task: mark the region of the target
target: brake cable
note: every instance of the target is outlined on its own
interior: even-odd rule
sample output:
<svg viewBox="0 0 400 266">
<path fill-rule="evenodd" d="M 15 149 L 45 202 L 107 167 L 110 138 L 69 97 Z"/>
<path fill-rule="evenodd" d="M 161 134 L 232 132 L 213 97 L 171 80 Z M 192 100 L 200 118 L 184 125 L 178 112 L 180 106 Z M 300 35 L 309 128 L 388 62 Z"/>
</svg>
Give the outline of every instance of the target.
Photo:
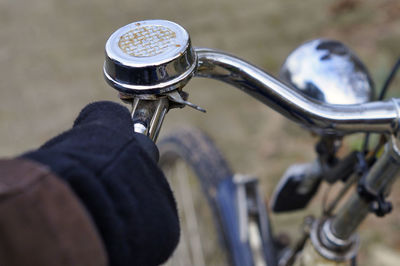
<svg viewBox="0 0 400 266">
<path fill-rule="evenodd" d="M 377 100 L 379 101 L 383 100 L 386 95 L 387 91 L 394 79 L 397 72 L 400 68 L 400 56 L 392 68 L 390 73 L 387 77 L 381 90 L 379 96 Z M 370 133 L 367 133 L 365 136 L 364 143 L 362 147 L 362 150 L 364 154 L 366 154 L 368 149 L 369 141 L 370 137 Z M 377 150 L 377 149 L 378 148 L 374 149 Z"/>
</svg>

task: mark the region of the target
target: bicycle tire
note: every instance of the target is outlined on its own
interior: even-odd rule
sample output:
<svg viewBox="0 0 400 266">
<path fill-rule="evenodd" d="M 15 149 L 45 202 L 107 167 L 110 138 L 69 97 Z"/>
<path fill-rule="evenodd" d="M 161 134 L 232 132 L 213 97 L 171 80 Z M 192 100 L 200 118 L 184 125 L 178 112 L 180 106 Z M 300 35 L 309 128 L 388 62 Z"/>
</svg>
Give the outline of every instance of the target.
<svg viewBox="0 0 400 266">
<path fill-rule="evenodd" d="M 218 185 L 224 180 L 232 178 L 232 172 L 226 161 L 211 139 L 198 129 L 190 128 L 184 128 L 163 138 L 158 144 L 160 152 L 160 160 L 159 165 L 164 171 L 170 183 L 178 202 L 178 208 L 180 215 L 182 231 L 181 240 L 176 251 L 170 260 L 170 264 L 177 265 L 233 265 L 232 259 L 227 249 L 226 237 L 220 222 L 216 198 Z M 168 171 L 180 163 L 185 165 L 190 169 L 195 176 L 194 180 L 190 180 L 185 176 L 168 176 Z M 189 199 L 182 200 L 180 194 L 188 192 L 177 191 L 182 190 L 191 190 Z M 188 205 L 191 200 L 193 208 L 199 208 L 194 211 L 190 211 L 190 206 L 186 208 L 184 205 Z M 197 212 L 201 212 L 200 217 L 195 216 Z M 182 186 L 182 182 L 187 182 L 186 187 Z M 200 243 L 200 248 L 196 242 L 196 237 Z M 193 203 L 195 199 L 201 203 Z M 194 222 L 195 225 L 186 225 Z M 188 229 L 184 227 L 191 228 L 190 234 Z M 205 242 L 208 247 L 203 247 Z M 193 251 L 193 246 L 198 249 Z M 199 235 L 193 235 L 193 232 Z M 186 241 L 185 238 L 191 238 Z M 196 230 L 192 229 L 197 226 Z M 186 217 L 189 215 L 194 217 Z M 190 241 L 195 243 L 187 243 Z"/>
</svg>

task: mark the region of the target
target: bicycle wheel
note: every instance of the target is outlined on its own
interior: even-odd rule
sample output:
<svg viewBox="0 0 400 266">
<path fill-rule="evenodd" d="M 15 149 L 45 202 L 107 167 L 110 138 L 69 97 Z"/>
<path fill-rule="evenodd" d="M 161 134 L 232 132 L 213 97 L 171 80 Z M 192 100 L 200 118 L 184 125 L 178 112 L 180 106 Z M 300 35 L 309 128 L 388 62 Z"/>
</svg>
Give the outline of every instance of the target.
<svg viewBox="0 0 400 266">
<path fill-rule="evenodd" d="M 160 165 L 168 179 L 176 197 L 181 223 L 181 239 L 176 251 L 166 265 L 196 265 L 200 266 L 211 265 L 232 265 L 227 251 L 217 209 L 216 198 L 218 184 L 225 179 L 231 179 L 232 173 L 223 157 L 210 139 L 201 131 L 191 128 L 185 128 L 162 139 L 158 144 L 160 152 Z"/>
</svg>

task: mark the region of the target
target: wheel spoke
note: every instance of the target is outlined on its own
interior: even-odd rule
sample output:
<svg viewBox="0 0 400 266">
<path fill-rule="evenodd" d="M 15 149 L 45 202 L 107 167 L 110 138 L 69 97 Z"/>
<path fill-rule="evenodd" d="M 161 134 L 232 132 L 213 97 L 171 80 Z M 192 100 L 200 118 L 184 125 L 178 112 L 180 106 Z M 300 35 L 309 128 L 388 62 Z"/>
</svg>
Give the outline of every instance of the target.
<svg viewBox="0 0 400 266">
<path fill-rule="evenodd" d="M 193 195 L 190 191 L 190 186 L 188 180 L 188 170 L 186 166 L 182 161 L 176 164 L 177 170 L 177 176 L 179 189 L 182 194 L 183 199 L 182 203 L 185 215 L 187 229 L 189 241 L 193 259 L 194 265 L 205 266 L 204 256 L 201 243 L 199 227 L 197 221 L 197 217 L 194 205 Z"/>
</svg>

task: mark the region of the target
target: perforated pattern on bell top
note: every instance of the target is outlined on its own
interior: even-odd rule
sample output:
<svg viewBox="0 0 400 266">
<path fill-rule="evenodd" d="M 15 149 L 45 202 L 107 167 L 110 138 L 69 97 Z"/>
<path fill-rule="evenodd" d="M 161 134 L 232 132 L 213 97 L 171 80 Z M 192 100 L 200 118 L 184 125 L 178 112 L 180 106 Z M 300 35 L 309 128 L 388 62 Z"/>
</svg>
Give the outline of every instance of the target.
<svg viewBox="0 0 400 266">
<path fill-rule="evenodd" d="M 180 46 L 179 44 L 175 44 L 176 33 L 170 29 L 162 26 L 154 25 L 149 26 L 140 26 L 127 32 L 120 37 L 118 44 L 121 50 L 126 54 L 137 57 L 149 57 L 157 55 L 162 53 L 172 46 Z"/>
</svg>

